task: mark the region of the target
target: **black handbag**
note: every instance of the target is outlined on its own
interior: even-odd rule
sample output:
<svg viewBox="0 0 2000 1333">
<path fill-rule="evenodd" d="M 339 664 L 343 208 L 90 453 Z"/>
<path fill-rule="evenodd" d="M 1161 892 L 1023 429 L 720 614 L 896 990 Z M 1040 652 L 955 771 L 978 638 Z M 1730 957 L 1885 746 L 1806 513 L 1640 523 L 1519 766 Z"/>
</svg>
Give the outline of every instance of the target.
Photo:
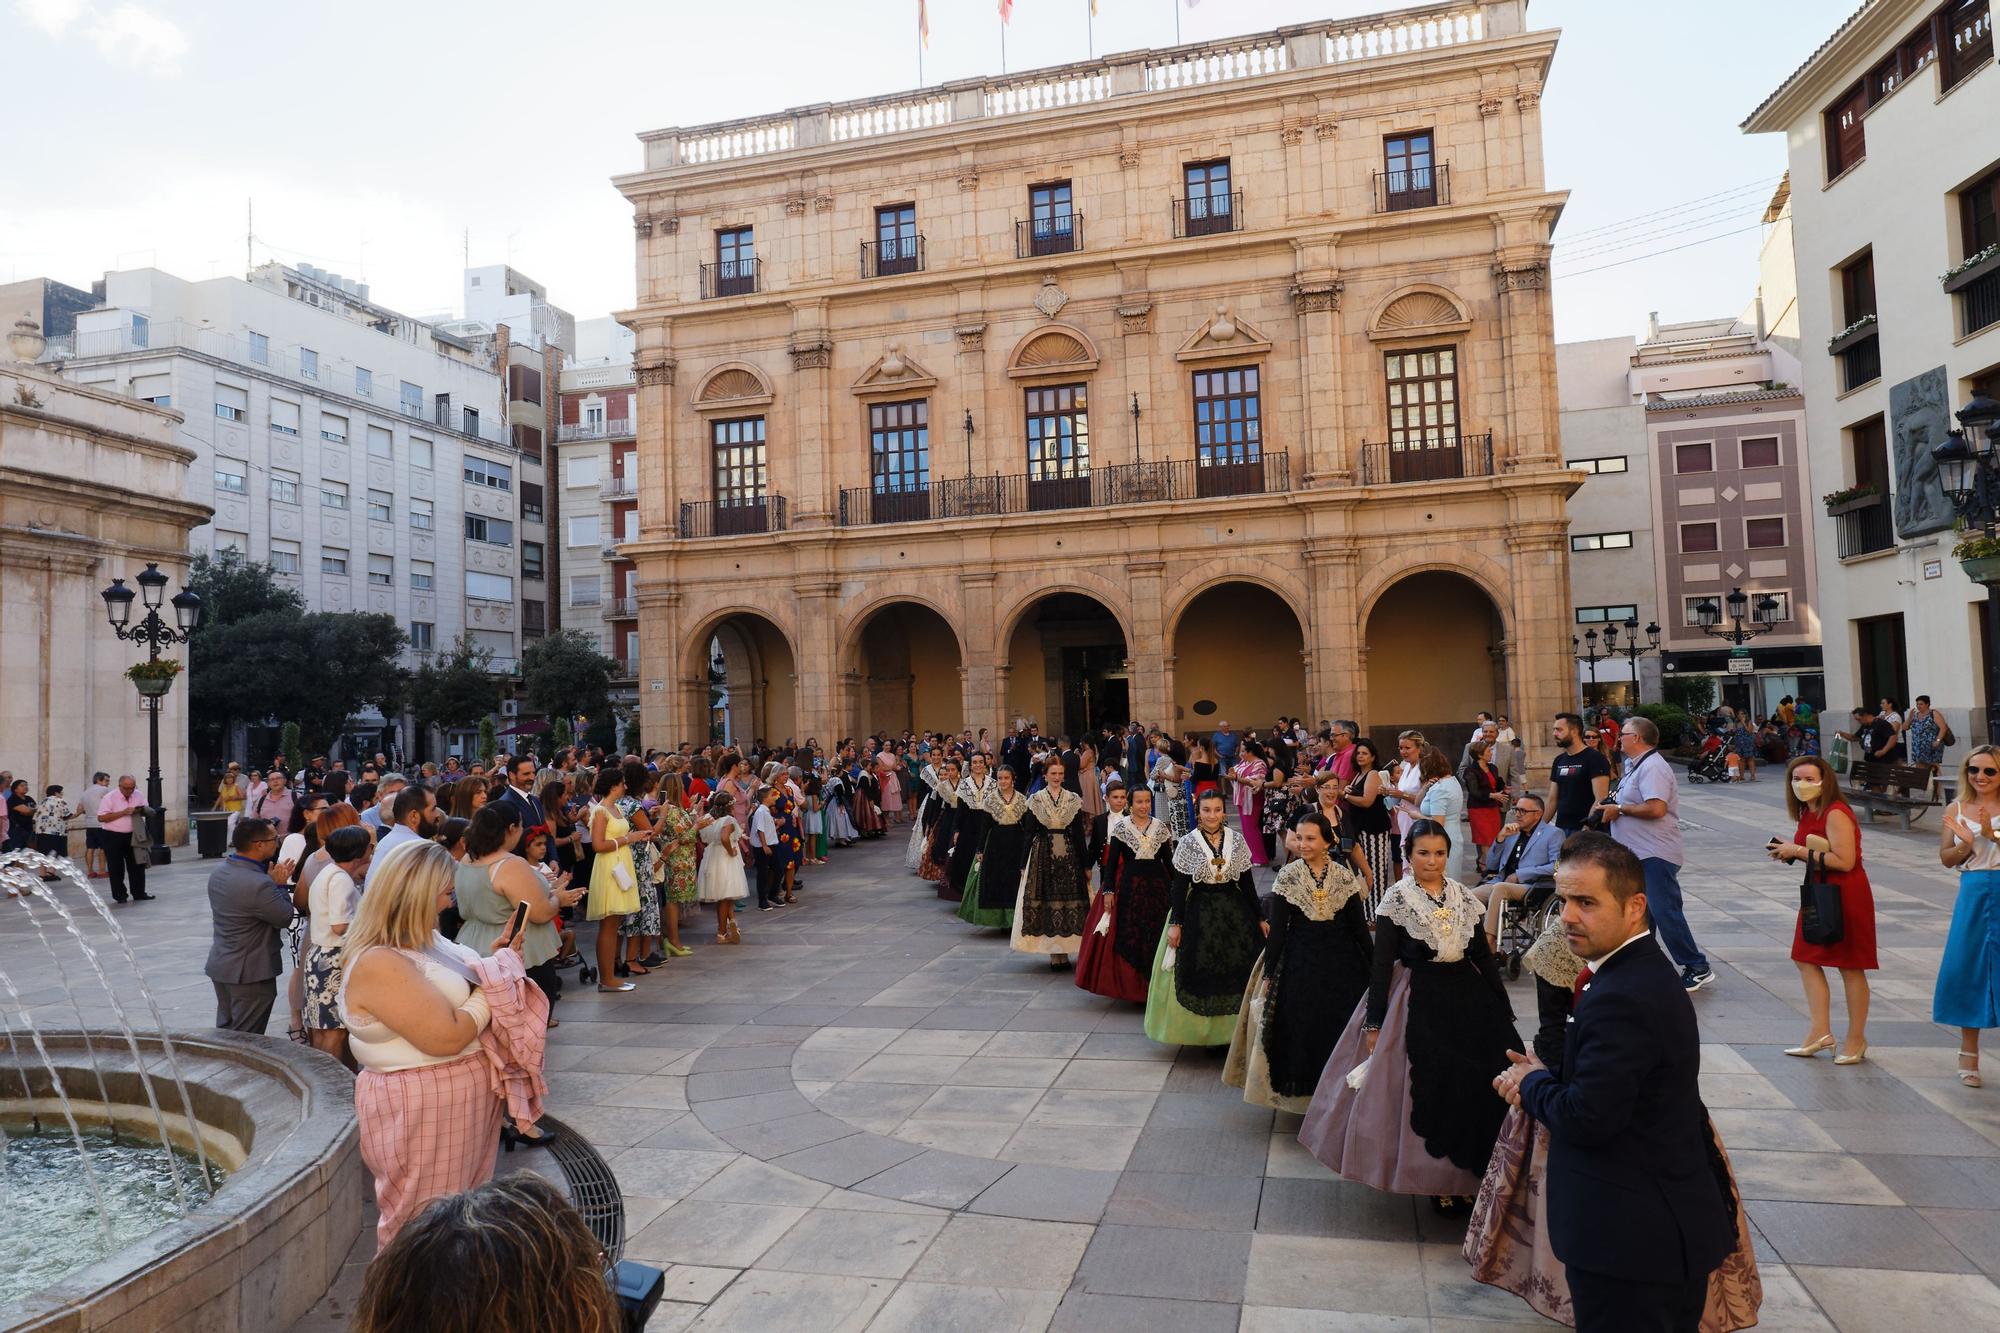
<svg viewBox="0 0 2000 1333">
<path fill-rule="evenodd" d="M 1808 852 L 1805 877 L 1800 890 L 1800 915 L 1802 940 L 1809 945 L 1827 946 L 1839 943 L 1844 935 L 1844 918 L 1839 887 L 1825 880 L 1822 854 Z"/>
</svg>

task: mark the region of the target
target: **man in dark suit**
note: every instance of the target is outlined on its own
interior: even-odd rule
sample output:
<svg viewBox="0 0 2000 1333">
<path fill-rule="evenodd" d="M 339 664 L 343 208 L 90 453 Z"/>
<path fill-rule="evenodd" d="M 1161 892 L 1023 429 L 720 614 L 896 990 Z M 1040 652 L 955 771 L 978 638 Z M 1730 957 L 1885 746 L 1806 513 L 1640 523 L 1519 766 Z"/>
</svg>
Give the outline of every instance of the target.
<svg viewBox="0 0 2000 1333">
<path fill-rule="evenodd" d="M 212 943 L 205 967 L 217 998 L 217 1028 L 256 1034 L 264 1033 L 276 998 L 276 979 L 281 971 L 281 938 L 294 913 L 289 883 L 294 863 L 269 864 L 279 846 L 279 833 L 272 821 L 246 816 L 237 820 L 232 839 L 232 853 L 212 873 L 207 886 L 213 921 Z"/>
<path fill-rule="evenodd" d="M 1551 1248 L 1566 1267 L 1579 1333 L 1698 1330 L 1710 1275 L 1735 1245 L 1733 1212 L 1711 1164 L 1707 1113 L 1698 1091 L 1700 1033 L 1682 979 L 1648 929 L 1643 870 L 1636 855 L 1603 834 L 1587 830 L 1567 840 L 1557 866 L 1567 943 L 1588 964 L 1578 979 L 1561 1077 L 1551 1075 L 1535 1058 L 1510 1051 L 1513 1066 L 1494 1080 L 1496 1090 L 1547 1128 L 1552 1138 L 1545 1183 Z"/>
<path fill-rule="evenodd" d="M 496 798 L 499 802 L 511 805 L 520 813 L 523 830 L 547 825 L 547 819 L 541 803 L 534 790 L 534 781 L 537 770 L 535 758 L 528 755 L 519 755 L 511 761 L 508 768 L 508 787 Z"/>
</svg>

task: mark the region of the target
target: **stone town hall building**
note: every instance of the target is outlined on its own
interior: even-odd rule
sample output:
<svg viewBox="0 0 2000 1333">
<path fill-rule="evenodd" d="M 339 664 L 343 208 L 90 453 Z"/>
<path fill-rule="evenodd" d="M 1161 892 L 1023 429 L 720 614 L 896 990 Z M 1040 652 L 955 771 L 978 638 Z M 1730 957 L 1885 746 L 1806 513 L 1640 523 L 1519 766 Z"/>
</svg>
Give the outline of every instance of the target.
<svg viewBox="0 0 2000 1333">
<path fill-rule="evenodd" d="M 1478 707 L 1543 719 L 1570 701 L 1565 503 L 1578 478 L 1561 464 L 1548 271 L 1551 234 L 1566 197 L 1543 183 L 1539 100 L 1557 34 L 1527 29 L 1525 0 L 1428 6 L 643 136 L 645 168 L 615 182 L 635 207 L 639 303 L 619 317 L 636 331 L 638 540 L 623 543 L 639 611 L 643 737 L 651 744 L 698 738 L 726 722 L 734 739 L 831 738 L 883 728 L 1009 728 L 1019 718 L 1062 732 L 1134 718 L 1180 730 L 1264 726 L 1279 714 L 1458 730 Z M 728 674 L 726 717 L 711 714 L 711 654 Z"/>
</svg>

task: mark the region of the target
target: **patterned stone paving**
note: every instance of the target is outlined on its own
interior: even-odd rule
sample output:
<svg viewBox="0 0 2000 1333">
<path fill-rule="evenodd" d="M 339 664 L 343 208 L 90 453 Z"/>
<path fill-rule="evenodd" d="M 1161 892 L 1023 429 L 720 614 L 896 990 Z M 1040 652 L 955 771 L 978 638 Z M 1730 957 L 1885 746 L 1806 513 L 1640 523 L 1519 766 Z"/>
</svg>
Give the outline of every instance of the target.
<svg viewBox="0 0 2000 1333">
<path fill-rule="evenodd" d="M 1335 1180 L 1296 1145 L 1296 1118 L 1250 1106 L 1219 1083 L 1220 1052 L 1159 1048 L 1143 1036 L 1137 1007 L 1099 999 L 1007 947 L 1002 932 L 971 929 L 901 868 L 898 846 L 857 847 L 812 874 L 799 908 L 745 916 L 743 946 L 726 949 L 690 930 L 694 952 L 620 995 L 570 994 L 548 1052 L 552 1110 L 594 1140 L 627 1193 L 630 1256 L 666 1268 L 670 1295 L 652 1329 L 923 1330 L 1461 1330 L 1548 1327 L 1515 1298 L 1471 1282 L 1457 1250 L 1462 1231 L 1419 1204 Z M 1774 783 L 1687 792 L 1689 916 L 1721 979 L 1695 998 L 1705 1038 L 1703 1088 L 1735 1161 L 1764 1270 L 1764 1328 L 1865 1330 L 1936 1322 L 1970 1328 L 2000 1325 L 2000 1091 L 1963 1090 L 1953 1076 L 1954 1035 L 1928 1023 L 1929 998 L 1955 884 L 1934 861 L 1935 828 L 1906 837 L 1881 824 L 1864 834 L 1882 944 L 1868 1064 L 1844 1069 L 1781 1055 L 1804 1034 L 1803 1002 L 1788 954 L 1797 874 L 1770 866 L 1757 851 L 1770 832 L 1787 830 Z M 209 991 L 199 971 L 209 934 L 197 863 L 159 874 L 160 903 L 121 910 L 150 984 L 175 1023 L 207 1022 Z M 18 911 L 0 909 L 0 958 L 47 1023 L 63 1021 L 54 974 Z M 365 1239 L 334 1292 L 300 1330 L 338 1329 L 369 1250 Z M 1532 992 L 1517 982 L 1516 1012 L 1532 1017 Z"/>
</svg>

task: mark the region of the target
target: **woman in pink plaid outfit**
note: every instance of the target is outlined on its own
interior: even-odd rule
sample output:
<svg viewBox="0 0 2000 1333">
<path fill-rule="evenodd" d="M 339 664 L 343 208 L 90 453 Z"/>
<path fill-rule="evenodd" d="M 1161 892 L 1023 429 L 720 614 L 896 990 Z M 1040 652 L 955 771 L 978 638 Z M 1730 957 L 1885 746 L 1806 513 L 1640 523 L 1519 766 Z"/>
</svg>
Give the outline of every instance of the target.
<svg viewBox="0 0 2000 1333">
<path fill-rule="evenodd" d="M 490 1178 L 504 1109 L 492 1086 L 478 1039 L 492 1016 L 471 967 L 478 955 L 436 934 L 437 914 L 452 901 L 456 864 L 442 848 L 430 844 L 410 847 L 375 868 L 345 941 L 346 973 L 339 1001 L 359 1070 L 355 1097 L 363 1160 L 375 1178 L 378 1254 L 429 1200 L 472 1188 Z M 515 942 L 504 934 L 495 951 Z"/>
</svg>

